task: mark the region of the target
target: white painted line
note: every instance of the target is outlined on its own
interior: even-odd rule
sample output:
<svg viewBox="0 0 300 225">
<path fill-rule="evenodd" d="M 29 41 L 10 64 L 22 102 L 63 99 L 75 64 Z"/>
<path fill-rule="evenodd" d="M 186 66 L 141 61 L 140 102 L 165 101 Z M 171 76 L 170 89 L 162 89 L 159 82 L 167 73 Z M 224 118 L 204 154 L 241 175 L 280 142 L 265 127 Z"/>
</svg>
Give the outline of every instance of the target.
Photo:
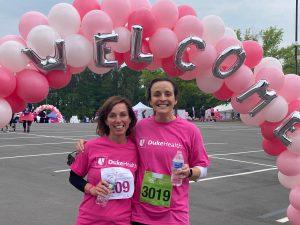
<svg viewBox="0 0 300 225">
<path fill-rule="evenodd" d="M 254 151 L 239 152 L 227 153 L 221 153 L 209 155 L 209 157 L 218 156 L 234 155 L 244 154 L 253 153 L 259 152 L 263 152 L 265 150 L 256 150 Z"/>
<path fill-rule="evenodd" d="M 281 223 L 285 223 L 289 221 L 288 217 L 286 217 L 276 220 L 277 222 Z"/>
<path fill-rule="evenodd" d="M 206 146 L 207 145 L 225 145 L 229 143 L 205 143 L 204 145 Z"/>
<path fill-rule="evenodd" d="M 45 156 L 58 155 L 67 154 L 71 152 L 61 152 L 59 153 L 48 153 L 33 155 L 20 155 L 16 156 L 4 157 L 0 157 L 0 160 L 4 159 L 8 159 L 23 158 L 34 157 Z"/>
<path fill-rule="evenodd" d="M 230 129 L 218 130 L 221 131 L 229 131 L 231 132 L 234 131 L 232 132 L 237 131 L 250 131 L 248 130 L 252 131 L 256 131 L 259 129 L 253 129 L 255 128 L 251 129 L 252 128 L 248 129 L 250 128 L 246 128 L 242 129 Z"/>
<path fill-rule="evenodd" d="M 40 135 L 36 135 L 30 134 L 34 136 L 18 137 L 2 138 L 0 138 L 0 140 L 8 140 L 25 139 L 34 139 L 46 137 L 57 138 L 59 139 L 76 140 L 75 139 L 72 138 L 78 138 L 76 139 L 77 141 L 79 138 L 88 137 L 97 137 L 97 135 L 90 135 L 74 136 L 50 136 Z"/>
<path fill-rule="evenodd" d="M 66 172 L 70 171 L 70 169 L 67 169 L 63 170 L 57 170 L 52 172 L 58 173 L 62 172 Z"/>
<path fill-rule="evenodd" d="M 220 176 L 213 177 L 200 179 L 198 182 L 194 182 L 196 183 L 206 181 L 219 179 L 224 178 L 231 177 L 240 176 L 252 174 L 259 173 L 267 171 L 275 170 L 278 168 L 269 168 L 267 169 L 259 170 L 247 172 L 242 173 L 232 174 L 228 175 Z"/>
<path fill-rule="evenodd" d="M 224 160 L 230 161 L 239 162 L 250 164 L 259 165 L 264 166 L 277 168 L 276 166 L 272 165 L 258 163 L 254 162 L 239 160 L 224 158 L 217 157 L 211 156 L 211 158 L 219 159 Z"/>
<path fill-rule="evenodd" d="M 27 134 L 31 136 L 41 137 L 54 138 L 58 139 L 71 140 L 75 140 L 75 141 L 79 139 L 67 138 L 66 138 L 59 136 L 53 136 L 43 135 L 31 134 Z"/>
<path fill-rule="evenodd" d="M 33 146 L 48 145 L 55 145 L 66 144 L 70 144 L 70 143 L 74 144 L 76 142 L 61 142 L 59 143 L 46 143 L 34 144 L 30 144 L 14 145 L 4 145 L 0 146 L 0 148 L 7 147 L 14 147 L 29 146 Z"/>
</svg>

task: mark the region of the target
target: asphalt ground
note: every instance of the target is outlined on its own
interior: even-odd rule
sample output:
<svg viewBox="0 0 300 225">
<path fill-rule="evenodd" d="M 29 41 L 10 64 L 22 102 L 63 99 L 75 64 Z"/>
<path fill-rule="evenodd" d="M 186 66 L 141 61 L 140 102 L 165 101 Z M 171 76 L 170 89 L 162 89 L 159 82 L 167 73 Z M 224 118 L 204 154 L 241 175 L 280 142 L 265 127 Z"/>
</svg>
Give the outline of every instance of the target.
<svg viewBox="0 0 300 225">
<path fill-rule="evenodd" d="M 259 129 L 254 127 L 249 127 L 239 122 L 211 122 L 207 123 L 196 123 L 203 135 L 211 162 L 207 177 L 196 183 L 191 183 L 190 204 L 191 225 L 255 225 L 288 224 L 286 216 L 286 209 L 289 203 L 288 199 L 289 191 L 280 185 L 277 176 L 277 170 L 275 166 L 275 158 L 265 154 L 261 147 L 261 135 Z M 68 167 L 65 162 L 67 153 L 74 150 L 74 142 L 81 137 L 87 139 L 95 137 L 95 124 L 33 124 L 31 133 L 27 134 L 22 132 L 21 124 L 18 124 L 17 132 L 0 133 L 0 225 L 70 225 L 75 223 L 78 207 L 82 198 L 82 193 L 76 190 L 68 181 Z"/>
</svg>

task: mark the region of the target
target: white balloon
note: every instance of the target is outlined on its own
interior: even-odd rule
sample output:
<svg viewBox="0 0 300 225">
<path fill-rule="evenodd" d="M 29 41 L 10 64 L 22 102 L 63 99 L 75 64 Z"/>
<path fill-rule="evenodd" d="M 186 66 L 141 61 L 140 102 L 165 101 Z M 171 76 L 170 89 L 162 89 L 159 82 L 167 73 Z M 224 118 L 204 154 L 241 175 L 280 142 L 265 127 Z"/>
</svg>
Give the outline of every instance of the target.
<svg viewBox="0 0 300 225">
<path fill-rule="evenodd" d="M 208 71 L 205 71 L 196 77 L 197 86 L 198 86 L 200 90 L 206 93 L 213 93 L 219 90 L 223 84 L 224 82 L 224 80 L 218 78 L 213 75 L 211 70 L 206 70 Z"/>
<path fill-rule="evenodd" d="M 263 58 L 259 64 L 254 68 L 254 73 L 256 74 L 263 68 L 270 67 L 280 69 L 278 70 L 282 71 L 282 65 L 278 59 L 271 57 L 267 57 Z"/>
<path fill-rule="evenodd" d="M 16 41 L 7 41 L 0 46 L 0 63 L 11 71 L 14 72 L 18 72 L 24 69 L 29 62 L 30 61 L 28 57 L 20 51 L 26 47 L 20 43 Z"/>
<path fill-rule="evenodd" d="M 35 27 L 29 32 L 29 33 L 27 37 L 27 43 L 28 47 L 34 50 L 41 58 L 45 58 L 48 56 L 54 56 L 55 48 L 55 41 L 59 39 L 60 39 L 60 37 L 58 33 L 51 27 L 47 25 L 40 25 Z"/>
<path fill-rule="evenodd" d="M 260 112 L 264 114 L 266 120 L 270 122 L 278 122 L 285 118 L 288 112 L 288 104 L 286 100 L 281 96 L 278 96 L 270 102 L 270 103 Z"/>
<path fill-rule="evenodd" d="M 237 36 L 234 30 L 228 27 L 225 28 L 224 36 L 233 37 L 231 38 L 237 39 Z"/>
<path fill-rule="evenodd" d="M 240 114 L 240 117 L 242 121 L 243 122 L 247 125 L 252 126 L 258 126 L 262 124 L 265 120 L 264 115 L 261 113 L 256 114 L 254 117 L 252 117 L 248 114 Z"/>
<path fill-rule="evenodd" d="M 290 176 L 285 175 L 280 172 L 278 172 L 278 178 L 280 183 L 285 187 L 289 189 L 291 189 L 299 185 L 300 185 L 300 175 Z"/>
<path fill-rule="evenodd" d="M 212 44 L 216 44 L 219 39 L 223 37 L 225 30 L 225 25 L 223 21 L 219 16 L 214 15 L 211 15 L 204 17 L 202 21 L 204 30 L 203 35 L 204 40 L 209 42 Z"/>
<path fill-rule="evenodd" d="M 0 128 L 2 128 L 6 126 L 10 121 L 12 116 L 12 110 L 10 105 L 7 101 L 2 98 L 0 98 Z"/>
<path fill-rule="evenodd" d="M 92 59 L 93 51 L 92 45 L 86 38 L 81 35 L 77 34 L 75 34 L 68 36 L 65 40 L 66 52 L 67 64 L 73 67 L 83 67 L 87 66 Z"/>
<path fill-rule="evenodd" d="M 60 35 L 63 39 L 64 38 L 69 35 L 77 33 L 79 30 L 81 22 L 81 19 L 79 14 L 75 7 L 73 5 L 66 3 L 60 3 L 55 5 L 51 8 L 51 9 L 48 15 L 48 17 L 49 25 L 55 29 Z"/>
</svg>

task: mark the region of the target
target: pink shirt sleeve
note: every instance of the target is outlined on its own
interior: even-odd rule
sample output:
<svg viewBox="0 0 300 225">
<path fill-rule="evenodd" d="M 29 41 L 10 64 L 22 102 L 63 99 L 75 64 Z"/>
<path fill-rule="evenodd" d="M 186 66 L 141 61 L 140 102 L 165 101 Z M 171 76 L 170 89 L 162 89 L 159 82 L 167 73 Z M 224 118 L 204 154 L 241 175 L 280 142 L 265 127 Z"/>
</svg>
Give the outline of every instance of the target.
<svg viewBox="0 0 300 225">
<path fill-rule="evenodd" d="M 194 131 L 193 132 L 191 136 L 191 146 L 190 153 L 188 158 L 189 162 L 189 166 L 192 167 L 199 166 L 204 167 L 208 167 L 210 163 L 208 158 L 206 150 L 204 144 L 203 138 L 201 133 L 199 129 L 197 128 L 192 130 Z"/>
<path fill-rule="evenodd" d="M 88 152 L 88 148 L 86 148 L 85 147 L 84 152 L 77 154 L 75 160 L 71 166 L 70 165 L 70 169 L 76 173 L 78 175 L 82 177 L 85 177 L 87 175 L 89 164 Z"/>
</svg>

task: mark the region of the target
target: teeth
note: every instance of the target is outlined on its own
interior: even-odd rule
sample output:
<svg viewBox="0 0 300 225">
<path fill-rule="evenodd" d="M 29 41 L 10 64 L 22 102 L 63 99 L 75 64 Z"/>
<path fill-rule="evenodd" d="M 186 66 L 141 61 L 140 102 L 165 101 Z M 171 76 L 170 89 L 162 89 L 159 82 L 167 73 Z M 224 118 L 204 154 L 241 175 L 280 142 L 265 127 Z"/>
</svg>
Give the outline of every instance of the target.
<svg viewBox="0 0 300 225">
<path fill-rule="evenodd" d="M 117 125 L 119 126 L 115 126 L 115 128 L 120 129 L 124 127 L 124 125 Z"/>
</svg>

